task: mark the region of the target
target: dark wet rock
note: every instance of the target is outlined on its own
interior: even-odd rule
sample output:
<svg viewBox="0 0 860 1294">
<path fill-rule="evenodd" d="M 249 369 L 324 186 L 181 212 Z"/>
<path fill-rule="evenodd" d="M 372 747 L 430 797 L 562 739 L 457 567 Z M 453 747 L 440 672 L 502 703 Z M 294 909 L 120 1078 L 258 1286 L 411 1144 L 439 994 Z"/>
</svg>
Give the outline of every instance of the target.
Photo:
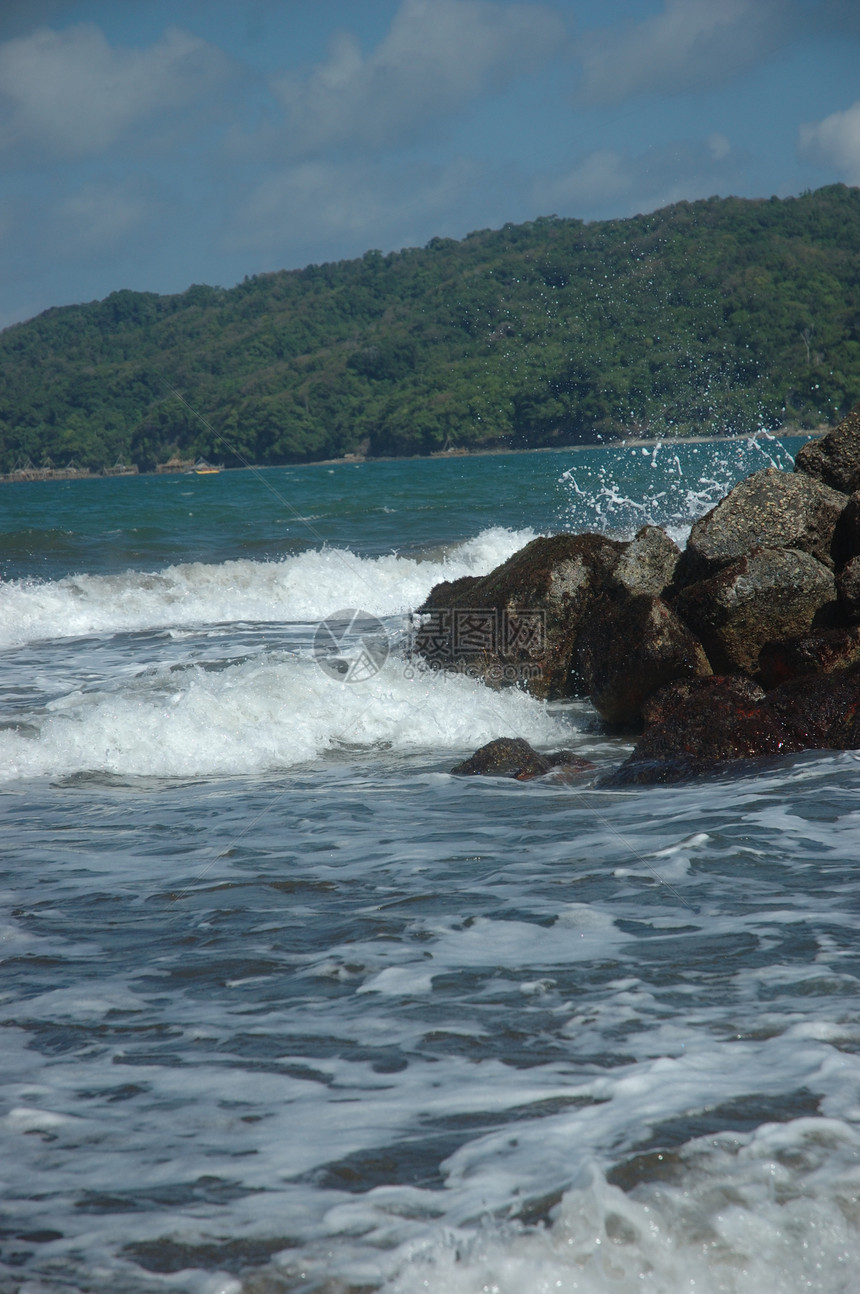
<svg viewBox="0 0 860 1294">
<path fill-rule="evenodd" d="M 860 661 L 860 626 L 821 629 L 789 640 L 766 643 L 760 652 L 758 676 L 764 687 L 773 688 L 792 679 L 830 672 Z"/>
<path fill-rule="evenodd" d="M 714 669 L 721 673 L 756 673 L 760 649 L 769 641 L 800 636 L 814 626 L 825 626 L 836 616 L 836 584 L 832 572 L 808 553 L 791 549 L 757 548 L 714 576 L 682 589 L 674 603 L 675 610 L 698 636 Z"/>
<path fill-rule="evenodd" d="M 471 757 L 457 765 L 451 770 L 452 774 L 465 776 L 472 775 L 494 776 L 520 780 L 528 780 L 548 774 L 554 771 L 577 772 L 594 767 L 590 762 L 565 749 L 547 754 L 538 753 L 523 738 L 502 738 L 491 741 L 477 750 Z"/>
<path fill-rule="evenodd" d="M 662 528 L 647 524 L 639 530 L 634 539 L 621 554 L 608 579 L 608 587 L 613 590 L 635 595 L 643 594 L 658 598 L 672 582 L 681 553 L 678 547 Z"/>
<path fill-rule="evenodd" d="M 833 553 L 838 569 L 860 554 L 860 491 L 850 496 L 841 514 L 835 530 L 833 545 Z"/>
<path fill-rule="evenodd" d="M 721 502 L 694 524 L 677 572 L 677 583 L 686 584 L 708 578 L 756 548 L 789 548 L 809 553 L 826 566 L 833 566 L 834 533 L 846 503 L 844 495 L 805 475 L 792 475 L 770 467 L 738 483 Z"/>
<path fill-rule="evenodd" d="M 435 668 L 465 671 L 491 684 L 520 683 L 538 698 L 552 699 L 577 694 L 577 682 L 572 673 L 576 643 L 581 626 L 625 547 L 623 543 L 589 533 L 537 538 L 488 575 L 436 585 L 421 608 L 422 621 L 413 638 L 413 650 Z"/>
<path fill-rule="evenodd" d="M 830 432 L 820 439 L 808 441 L 799 451 L 795 460 L 795 472 L 815 479 L 834 489 L 850 495 L 860 489 L 860 405 L 858 405 Z"/>
<path fill-rule="evenodd" d="M 601 717 L 608 723 L 631 725 L 641 721 L 643 703 L 655 691 L 675 679 L 704 676 L 712 672 L 701 643 L 670 607 L 658 597 L 639 595 L 613 600 L 605 598 L 598 601 L 580 638 L 578 660 L 581 673 L 586 682 L 591 700 Z"/>
<path fill-rule="evenodd" d="M 860 664 L 856 664 L 814 676 L 794 679 L 772 690 L 762 704 L 790 730 L 803 749 L 857 749 L 860 745 Z"/>
<path fill-rule="evenodd" d="M 671 684 L 653 699 L 645 731 L 631 756 L 601 783 L 605 785 L 670 782 L 700 775 L 728 761 L 800 749 L 800 745 L 786 745 L 787 735 L 780 720 L 760 711 L 767 694 L 745 678 L 713 676 L 709 678 Z"/>
<path fill-rule="evenodd" d="M 844 618 L 851 623 L 860 621 L 860 555 L 848 561 L 837 577 L 837 587 L 841 612 Z"/>
<path fill-rule="evenodd" d="M 860 745 L 860 666 L 854 665 L 825 674 L 794 679 L 765 694 L 747 679 L 717 676 L 671 684 L 654 698 L 648 709 L 648 725 L 634 752 L 622 766 L 600 782 L 604 786 L 673 782 L 719 770 L 735 761 L 794 753 L 808 749 L 853 749 Z"/>
</svg>

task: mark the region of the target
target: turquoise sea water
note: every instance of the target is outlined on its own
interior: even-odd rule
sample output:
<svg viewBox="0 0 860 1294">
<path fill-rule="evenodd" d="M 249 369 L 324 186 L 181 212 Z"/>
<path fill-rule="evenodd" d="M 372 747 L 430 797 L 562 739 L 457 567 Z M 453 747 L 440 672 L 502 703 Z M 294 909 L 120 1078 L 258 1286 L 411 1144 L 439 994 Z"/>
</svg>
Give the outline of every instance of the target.
<svg viewBox="0 0 860 1294">
<path fill-rule="evenodd" d="M 0 1024 L 0 1289 L 18 1293 L 178 1291 L 218 1294 L 367 1290 L 452 1292 L 856 1290 L 860 1259 L 860 1022 L 858 1018 L 859 768 L 854 752 L 811 754 L 686 786 L 616 790 L 451 778 L 450 766 L 492 736 L 521 734 L 540 747 L 571 746 L 609 769 L 632 743 L 602 734 L 586 702 L 547 707 L 516 691 L 493 693 L 467 678 L 417 673 L 398 651 L 406 615 L 440 579 L 489 570 L 537 533 L 592 528 L 628 536 L 647 519 L 678 536 L 738 478 L 767 465 L 789 466 L 797 442 L 762 441 L 606 449 L 5 487 L 0 495 Z M 381 672 L 349 684 L 320 668 L 313 649 L 317 622 L 345 606 L 382 618 L 393 649 Z"/>
</svg>

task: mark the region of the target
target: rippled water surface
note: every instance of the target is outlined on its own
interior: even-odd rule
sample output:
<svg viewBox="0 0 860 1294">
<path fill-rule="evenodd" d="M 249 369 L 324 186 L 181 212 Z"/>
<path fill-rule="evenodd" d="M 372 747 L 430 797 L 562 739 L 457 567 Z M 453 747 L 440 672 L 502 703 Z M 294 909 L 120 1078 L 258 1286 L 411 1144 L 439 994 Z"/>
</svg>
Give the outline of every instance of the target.
<svg viewBox="0 0 860 1294">
<path fill-rule="evenodd" d="M 682 532 L 737 476 L 788 458 L 792 445 L 764 442 L 525 455 L 241 474 L 5 487 L 5 583 L 0 586 L 0 830 L 1 847 L 0 1288 L 22 1294 L 175 1291 L 210 1294 L 616 1291 L 856 1291 L 860 1260 L 860 1020 L 858 1016 L 858 762 L 854 753 L 812 753 L 686 786 L 625 789 L 451 778 L 453 763 L 493 736 L 518 733 L 544 749 L 566 744 L 608 769 L 628 753 L 630 742 L 600 733 L 587 703 L 547 707 L 518 692 L 493 693 L 466 678 L 414 673 L 396 649 L 403 616 L 440 579 L 489 570 L 535 534 L 566 525 L 628 534 L 646 519 Z M 382 616 L 394 649 L 380 674 L 346 685 L 319 668 L 313 649 L 315 621 L 346 605 Z"/>
</svg>

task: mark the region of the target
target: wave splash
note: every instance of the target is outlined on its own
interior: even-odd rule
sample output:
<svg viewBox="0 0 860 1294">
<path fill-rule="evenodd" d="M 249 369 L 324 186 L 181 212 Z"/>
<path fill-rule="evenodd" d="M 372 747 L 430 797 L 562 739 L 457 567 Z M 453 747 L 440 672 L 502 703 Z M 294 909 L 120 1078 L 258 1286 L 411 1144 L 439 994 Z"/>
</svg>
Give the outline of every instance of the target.
<svg viewBox="0 0 860 1294">
<path fill-rule="evenodd" d="M 342 548 L 314 550 L 276 562 L 233 560 L 218 564 L 190 563 L 173 566 L 156 573 L 128 571 L 118 575 L 77 575 L 53 582 L 15 581 L 0 586 L 0 649 L 34 641 L 207 624 L 297 622 L 317 622 L 341 607 L 354 606 L 376 616 L 396 615 L 418 606 L 436 582 L 487 573 L 535 537 L 533 531 L 493 527 L 433 559 L 421 560 L 391 555 L 366 559 Z"/>
<path fill-rule="evenodd" d="M 519 691 L 494 692 L 466 677 L 415 670 L 401 658 L 393 657 L 375 678 L 355 684 L 337 682 L 324 673 L 310 656 L 276 653 L 227 666 L 154 666 L 111 691 L 86 692 L 78 689 L 51 702 L 40 715 L 30 715 L 26 725 L 0 732 L 0 777 L 7 780 L 95 772 L 119 775 L 164 777 L 253 775 L 293 767 L 338 750 L 465 751 L 513 731 L 534 743 L 550 743 L 562 737 L 568 728 L 541 703 Z"/>
</svg>

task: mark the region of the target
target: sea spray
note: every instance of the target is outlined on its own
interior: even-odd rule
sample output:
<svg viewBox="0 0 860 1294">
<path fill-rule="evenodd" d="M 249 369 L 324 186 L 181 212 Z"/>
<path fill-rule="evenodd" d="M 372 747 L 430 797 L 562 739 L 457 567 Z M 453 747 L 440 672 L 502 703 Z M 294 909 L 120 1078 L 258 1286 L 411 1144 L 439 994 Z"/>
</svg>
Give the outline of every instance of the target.
<svg viewBox="0 0 860 1294">
<path fill-rule="evenodd" d="M 663 526 L 677 543 L 683 544 L 694 521 L 717 503 L 737 480 L 768 466 L 790 471 L 794 460 L 784 443 L 764 430 L 753 437 L 715 442 L 681 443 L 667 439 L 648 445 L 611 446 L 599 456 L 587 455 L 577 459 L 558 480 L 568 495 L 560 510 L 560 519 L 569 530 L 592 530 L 628 539 L 644 524 Z"/>
</svg>

